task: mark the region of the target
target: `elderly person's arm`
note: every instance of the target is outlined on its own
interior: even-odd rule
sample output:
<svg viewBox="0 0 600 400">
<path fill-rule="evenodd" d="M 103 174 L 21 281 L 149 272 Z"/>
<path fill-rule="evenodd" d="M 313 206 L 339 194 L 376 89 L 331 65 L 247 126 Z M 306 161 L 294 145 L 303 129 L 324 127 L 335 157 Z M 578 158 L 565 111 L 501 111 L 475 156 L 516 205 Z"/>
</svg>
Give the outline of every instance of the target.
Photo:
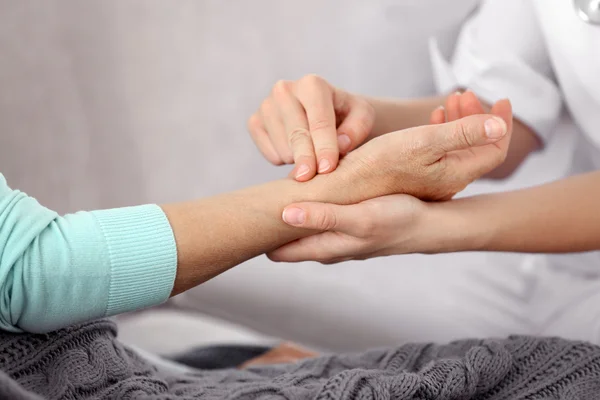
<svg viewBox="0 0 600 400">
<path fill-rule="evenodd" d="M 79 213 L 61 216 L 43 207 L 32 198 L 8 187 L 2 176 L 0 183 L 0 329 L 15 331 L 45 332 L 79 322 L 138 309 L 160 303 L 170 296 L 191 288 L 246 260 L 269 251 L 313 232 L 284 224 L 281 217 L 284 206 L 297 201 L 323 201 L 341 204 L 352 204 L 377 196 L 401 192 L 431 199 L 448 198 L 504 159 L 510 138 L 510 103 L 500 101 L 496 116 L 478 115 L 445 124 L 422 127 L 376 139 L 343 160 L 337 172 L 305 183 L 288 180 L 277 181 L 197 201 L 162 206 L 152 205 Z M 457 152 L 468 156 L 456 157 Z"/>
</svg>

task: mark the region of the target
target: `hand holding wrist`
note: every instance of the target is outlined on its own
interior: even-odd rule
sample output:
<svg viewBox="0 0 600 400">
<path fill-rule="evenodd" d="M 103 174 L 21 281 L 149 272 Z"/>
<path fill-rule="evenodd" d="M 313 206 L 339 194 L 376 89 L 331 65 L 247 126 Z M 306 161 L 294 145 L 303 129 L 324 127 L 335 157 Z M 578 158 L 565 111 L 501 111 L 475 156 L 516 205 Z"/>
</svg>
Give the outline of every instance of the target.
<svg viewBox="0 0 600 400">
<path fill-rule="evenodd" d="M 426 203 L 408 195 L 390 195 L 369 200 L 353 205 L 343 205 L 309 202 L 292 204 L 284 209 L 283 218 L 289 225 L 321 232 L 286 245 L 269 254 L 270 258 L 275 261 L 297 262 L 311 260 L 329 264 L 354 259 L 359 260 L 390 255 L 416 253 L 431 254 L 472 250 L 476 250 L 482 247 L 489 236 L 485 225 L 478 224 L 478 219 L 470 217 L 471 200 L 456 200 L 438 203 Z"/>
<path fill-rule="evenodd" d="M 428 241 L 435 229 L 422 224 L 426 221 L 424 214 L 428 209 L 427 204 L 409 195 L 393 195 L 373 199 L 354 205 L 342 205 L 323 203 L 296 203 L 286 207 L 282 218 L 290 225 L 322 232 L 285 245 L 269 254 L 270 258 L 276 261 L 294 261 L 314 260 L 326 263 L 331 263 L 354 259 L 361 259 L 412 252 L 429 252 Z"/>
</svg>

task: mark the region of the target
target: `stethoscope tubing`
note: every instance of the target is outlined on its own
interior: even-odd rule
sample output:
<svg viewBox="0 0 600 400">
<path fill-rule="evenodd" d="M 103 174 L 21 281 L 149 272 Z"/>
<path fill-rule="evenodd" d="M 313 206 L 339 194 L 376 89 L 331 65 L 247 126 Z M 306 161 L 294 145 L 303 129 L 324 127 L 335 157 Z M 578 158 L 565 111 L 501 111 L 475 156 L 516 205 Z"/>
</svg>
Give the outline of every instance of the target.
<svg viewBox="0 0 600 400">
<path fill-rule="evenodd" d="M 600 0 L 573 0 L 574 7 L 577 14 L 581 19 L 587 23 L 595 25 L 600 25 Z"/>
</svg>

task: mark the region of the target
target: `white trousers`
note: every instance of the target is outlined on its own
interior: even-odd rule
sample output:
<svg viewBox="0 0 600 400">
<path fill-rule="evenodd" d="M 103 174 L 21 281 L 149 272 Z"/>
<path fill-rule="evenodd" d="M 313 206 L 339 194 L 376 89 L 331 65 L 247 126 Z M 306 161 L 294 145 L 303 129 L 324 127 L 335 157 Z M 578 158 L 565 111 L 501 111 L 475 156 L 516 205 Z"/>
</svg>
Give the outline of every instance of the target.
<svg viewBox="0 0 600 400">
<path fill-rule="evenodd" d="M 302 265 L 273 264 L 262 258 L 257 259 L 187 293 L 175 300 L 177 304 L 235 322 L 272 336 L 293 340 L 317 349 L 337 351 L 351 351 L 418 341 L 445 341 L 469 337 L 502 337 L 512 334 L 543 335 L 585 340 L 600 344 L 600 278 L 563 268 L 545 266 L 542 256 L 507 254 L 465 253 L 439 256 L 402 256 L 366 263 L 347 263 L 334 266 L 324 266 L 313 263 Z"/>
</svg>

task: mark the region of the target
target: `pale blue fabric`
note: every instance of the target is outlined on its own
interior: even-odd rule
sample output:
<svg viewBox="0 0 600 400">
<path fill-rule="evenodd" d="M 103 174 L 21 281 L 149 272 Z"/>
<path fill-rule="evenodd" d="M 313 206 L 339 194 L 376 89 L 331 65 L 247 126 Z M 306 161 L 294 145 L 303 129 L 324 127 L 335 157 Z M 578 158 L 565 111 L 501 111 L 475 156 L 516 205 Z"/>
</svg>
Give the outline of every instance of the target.
<svg viewBox="0 0 600 400">
<path fill-rule="evenodd" d="M 8 186 L 4 177 L 0 173 L 0 329 L 16 332 L 26 331 L 35 333 L 52 331 L 76 323 L 159 304 L 168 298 L 173 286 L 177 264 L 177 252 L 172 229 L 162 209 L 156 205 L 148 205 L 90 212 L 81 212 L 62 216 L 42 206 L 33 198 Z"/>
</svg>

